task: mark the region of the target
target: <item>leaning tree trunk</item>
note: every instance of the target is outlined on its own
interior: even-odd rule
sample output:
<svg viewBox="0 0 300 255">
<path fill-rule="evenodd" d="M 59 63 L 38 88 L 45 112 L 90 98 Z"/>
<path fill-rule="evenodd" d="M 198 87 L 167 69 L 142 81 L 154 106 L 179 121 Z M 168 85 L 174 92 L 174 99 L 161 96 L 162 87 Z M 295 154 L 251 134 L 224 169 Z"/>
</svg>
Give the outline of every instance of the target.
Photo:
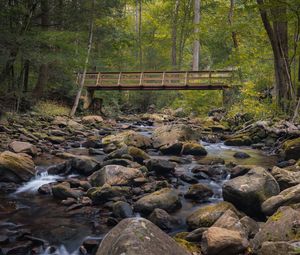
<svg viewBox="0 0 300 255">
<path fill-rule="evenodd" d="M 194 35 L 195 37 L 193 47 L 193 60 L 192 67 L 193 71 L 198 71 L 199 69 L 199 58 L 200 50 L 199 33 L 200 15 L 200 0 L 195 0 L 194 3 Z"/>
<path fill-rule="evenodd" d="M 93 39 L 93 35 L 94 19 L 93 14 L 95 2 L 95 0 L 92 0 L 92 13 L 90 23 L 89 34 L 89 38 L 87 52 L 83 73 L 81 77 L 79 88 L 76 96 L 74 104 L 70 113 L 70 115 L 72 118 L 75 114 L 78 107 L 79 102 L 84 85 L 85 79 L 85 78 L 87 71 L 89 60 L 91 50 Z"/>
</svg>

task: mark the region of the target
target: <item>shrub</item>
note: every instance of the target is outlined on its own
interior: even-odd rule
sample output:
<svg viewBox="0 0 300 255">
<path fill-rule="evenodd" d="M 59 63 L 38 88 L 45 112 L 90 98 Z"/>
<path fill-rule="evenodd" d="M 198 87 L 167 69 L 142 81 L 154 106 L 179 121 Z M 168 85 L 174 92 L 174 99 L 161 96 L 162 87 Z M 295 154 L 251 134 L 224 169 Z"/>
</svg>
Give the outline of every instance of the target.
<svg viewBox="0 0 300 255">
<path fill-rule="evenodd" d="M 54 101 L 49 101 L 49 100 L 47 101 L 39 101 L 34 107 L 34 111 L 35 111 L 39 114 L 47 116 L 53 116 L 64 115 L 68 115 L 70 112 L 70 108 L 60 104 Z"/>
</svg>

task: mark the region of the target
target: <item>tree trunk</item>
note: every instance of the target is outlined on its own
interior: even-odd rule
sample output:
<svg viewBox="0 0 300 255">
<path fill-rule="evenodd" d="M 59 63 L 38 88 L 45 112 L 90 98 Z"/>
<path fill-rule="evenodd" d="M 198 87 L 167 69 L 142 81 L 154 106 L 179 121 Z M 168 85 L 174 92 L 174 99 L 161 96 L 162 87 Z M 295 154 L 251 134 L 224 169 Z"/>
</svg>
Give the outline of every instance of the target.
<svg viewBox="0 0 300 255">
<path fill-rule="evenodd" d="M 142 30 L 142 0 L 139 0 L 139 31 L 138 35 L 139 41 L 139 55 L 140 71 L 144 70 L 143 69 L 143 63 L 142 46 L 142 40 L 141 36 Z"/>
<path fill-rule="evenodd" d="M 91 50 L 93 41 L 93 33 L 94 21 L 94 17 L 93 13 L 95 4 L 95 0 L 92 0 L 91 16 L 89 32 L 89 39 L 88 44 L 87 53 L 85 61 L 83 73 L 81 77 L 79 88 L 77 93 L 73 107 L 70 113 L 71 118 L 72 117 L 75 115 L 79 102 L 82 92 L 84 86 L 85 78 L 87 71 L 89 60 Z"/>
<path fill-rule="evenodd" d="M 194 35 L 195 37 L 193 47 L 193 58 L 192 67 L 193 71 L 198 71 L 199 69 L 199 58 L 200 50 L 199 33 L 200 15 L 200 0 L 195 0 L 194 3 Z"/>
<path fill-rule="evenodd" d="M 235 0 L 230 0 L 230 8 L 228 16 L 228 21 L 230 26 L 232 27 L 233 25 L 233 20 L 234 10 Z M 231 34 L 234 47 L 234 48 L 238 48 L 238 44 L 237 35 L 235 31 L 232 31 Z"/>
<path fill-rule="evenodd" d="M 175 0 L 175 4 L 173 16 L 172 33 L 172 52 L 171 57 L 172 55 L 172 65 L 175 71 L 177 68 L 177 28 L 178 18 L 179 6 L 180 2 L 179 0 Z"/>
<path fill-rule="evenodd" d="M 26 93 L 28 92 L 28 88 L 29 74 L 30 63 L 29 60 L 25 60 L 24 67 L 23 83 L 23 92 Z"/>
<path fill-rule="evenodd" d="M 33 92 L 34 95 L 36 99 L 38 99 L 42 97 L 44 90 L 47 85 L 48 81 L 48 77 L 49 69 L 48 63 L 43 63 L 40 65 L 38 79 L 34 89 Z M 49 20 L 49 4 L 48 0 L 42 0 L 41 3 L 41 22 L 42 30 L 47 31 L 50 23 Z"/>
<path fill-rule="evenodd" d="M 276 84 L 275 90 L 276 92 L 277 103 L 282 110 L 286 112 L 290 109 L 290 103 L 291 99 L 294 99 L 294 93 L 291 78 L 290 66 L 289 62 L 288 53 L 288 24 L 286 20 L 277 20 L 279 19 L 286 18 L 286 14 L 287 10 L 286 5 L 278 6 L 280 7 L 272 7 L 268 14 L 265 5 L 264 0 L 257 0 L 258 5 L 262 20 L 270 41 L 272 47 L 274 58 L 274 64 Z M 269 15 L 272 14 L 273 26 L 271 24 Z"/>
</svg>

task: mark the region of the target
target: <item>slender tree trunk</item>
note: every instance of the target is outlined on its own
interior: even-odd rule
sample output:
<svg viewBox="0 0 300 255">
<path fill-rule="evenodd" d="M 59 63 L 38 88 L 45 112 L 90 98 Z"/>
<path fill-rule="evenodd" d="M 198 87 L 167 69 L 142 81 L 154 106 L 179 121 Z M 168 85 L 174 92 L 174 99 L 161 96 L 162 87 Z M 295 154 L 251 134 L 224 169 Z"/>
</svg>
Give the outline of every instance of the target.
<svg viewBox="0 0 300 255">
<path fill-rule="evenodd" d="M 29 60 L 25 60 L 24 67 L 23 83 L 23 91 L 24 93 L 28 92 L 28 88 L 29 74 L 30 63 Z"/>
<path fill-rule="evenodd" d="M 43 63 L 40 65 L 38 79 L 34 89 L 33 92 L 34 95 L 36 99 L 37 99 L 41 98 L 44 92 L 45 87 L 47 86 L 49 74 L 49 67 L 48 63 Z M 48 0 L 42 0 L 41 3 L 41 13 L 42 11 L 41 18 L 41 23 L 42 29 L 43 31 L 47 31 L 50 23 L 49 20 L 49 4 Z"/>
<path fill-rule="evenodd" d="M 230 26 L 232 27 L 233 25 L 233 20 L 234 10 L 235 0 L 230 0 L 230 8 L 228 16 L 228 21 Z M 237 33 L 234 31 L 232 31 L 231 34 L 234 47 L 234 48 L 238 48 L 238 46 Z"/>
<path fill-rule="evenodd" d="M 177 66 L 177 28 L 178 18 L 179 6 L 180 2 L 179 0 L 175 0 L 175 4 L 173 16 L 172 33 L 172 55 L 171 53 L 172 59 L 172 65 L 175 70 L 176 70 Z"/>
<path fill-rule="evenodd" d="M 136 41 L 136 47 L 135 54 L 137 63 L 139 60 L 139 0 L 136 0 L 136 4 L 135 17 L 135 25 Z"/>
<path fill-rule="evenodd" d="M 200 0 L 195 0 L 194 3 L 194 35 L 195 37 L 193 47 L 193 58 L 192 67 L 193 71 L 198 71 L 199 69 L 199 62 L 200 50 L 199 33 L 200 15 Z"/>
<path fill-rule="evenodd" d="M 286 18 L 287 9 L 285 4 L 279 7 L 272 7 L 270 11 L 268 12 L 265 6 L 264 0 L 257 0 L 258 5 L 262 20 L 270 41 L 272 47 L 274 58 L 274 64 L 276 84 L 276 93 L 277 103 L 281 109 L 287 112 L 291 105 L 290 104 L 291 99 L 294 99 L 294 94 L 291 78 L 290 66 L 289 62 L 288 53 L 288 24 L 286 20 L 280 20 Z M 272 14 L 273 24 L 272 26 L 271 24 L 269 15 Z"/>
<path fill-rule="evenodd" d="M 139 32 L 138 36 L 139 40 L 139 59 L 140 69 L 142 72 L 143 68 L 143 63 L 142 46 L 142 40 L 141 36 L 142 30 L 142 0 L 139 0 Z"/>
<path fill-rule="evenodd" d="M 89 34 L 89 38 L 87 50 L 87 53 L 85 61 L 83 73 L 81 77 L 79 88 L 76 96 L 74 104 L 70 113 L 70 115 L 72 118 L 75 114 L 78 107 L 79 102 L 82 92 L 84 86 L 85 78 L 87 71 L 89 60 L 91 50 L 93 41 L 93 33 L 94 21 L 94 17 L 93 13 L 95 4 L 95 0 L 92 0 L 92 11 L 90 23 Z"/>
</svg>

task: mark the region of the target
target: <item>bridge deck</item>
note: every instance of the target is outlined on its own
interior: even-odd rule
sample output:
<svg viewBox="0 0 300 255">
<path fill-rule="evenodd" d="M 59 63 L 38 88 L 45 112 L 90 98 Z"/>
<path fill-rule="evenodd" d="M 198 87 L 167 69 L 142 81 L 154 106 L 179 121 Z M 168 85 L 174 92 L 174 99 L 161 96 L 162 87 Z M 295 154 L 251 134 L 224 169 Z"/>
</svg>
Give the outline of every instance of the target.
<svg viewBox="0 0 300 255">
<path fill-rule="evenodd" d="M 218 70 L 214 71 L 183 71 L 151 72 L 90 72 L 86 74 L 84 86 L 89 90 L 221 90 L 229 87 L 232 80 L 232 71 L 226 70 Z M 79 82 L 82 74 L 80 72 L 77 76 L 77 82 Z"/>
</svg>

